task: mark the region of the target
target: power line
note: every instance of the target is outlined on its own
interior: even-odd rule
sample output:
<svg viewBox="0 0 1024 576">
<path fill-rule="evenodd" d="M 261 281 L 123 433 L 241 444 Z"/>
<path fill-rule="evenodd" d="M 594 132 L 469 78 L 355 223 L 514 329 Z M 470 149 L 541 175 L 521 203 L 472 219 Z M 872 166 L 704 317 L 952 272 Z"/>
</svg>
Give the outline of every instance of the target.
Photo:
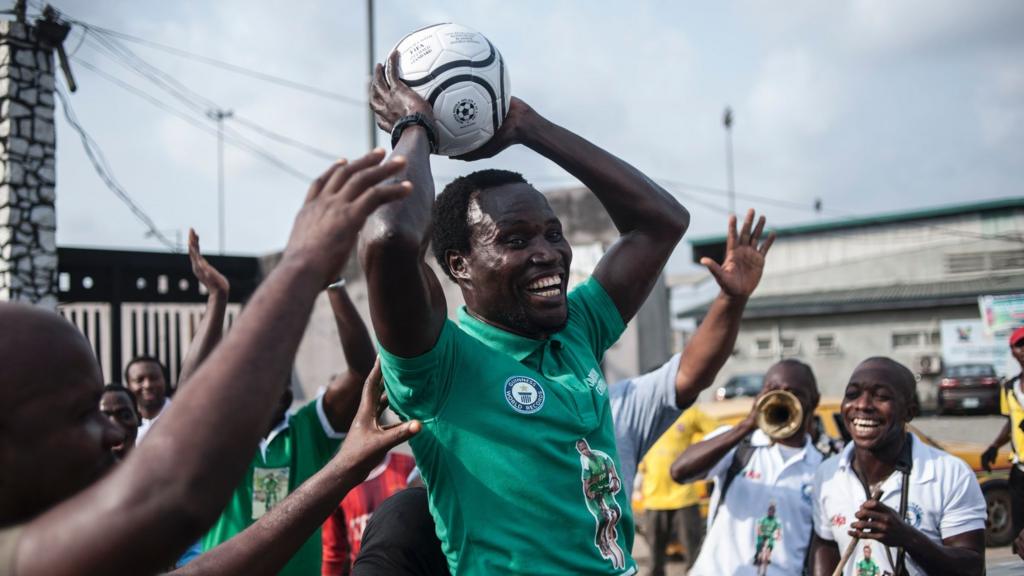
<svg viewBox="0 0 1024 576">
<path fill-rule="evenodd" d="M 117 181 L 113 175 L 102 151 L 97 143 L 80 124 L 62 88 L 58 87 L 55 93 L 61 102 L 65 117 L 70 126 L 78 133 L 87 156 L 99 176 L 104 183 L 129 209 L 146 227 L 149 233 L 173 252 L 178 252 L 178 247 L 159 230 L 153 220 L 135 202 L 124 188 Z"/>
<path fill-rule="evenodd" d="M 292 89 L 354 106 L 363 107 L 367 105 L 365 101 L 339 93 L 301 82 L 266 73 L 236 64 L 188 51 L 172 46 L 111 29 L 93 25 L 77 19 L 72 18 L 64 14 L 64 18 L 69 22 L 78 25 L 95 33 L 143 45 L 183 58 L 195 61 L 243 75 Z"/>
<path fill-rule="evenodd" d="M 216 129 L 178 109 L 171 106 L 145 91 L 106 72 L 79 57 L 74 57 L 76 62 L 102 78 L 143 99 L 153 105 L 187 122 L 193 126 L 213 136 L 217 135 Z M 251 153 L 283 171 L 304 182 L 309 182 L 314 178 L 294 168 L 279 158 L 254 144 L 233 130 L 225 129 L 225 142 L 233 146 Z"/>
<path fill-rule="evenodd" d="M 237 114 L 232 117 L 234 121 L 262 135 L 267 138 L 274 140 L 282 144 L 290 146 L 330 161 L 335 161 L 340 157 L 336 154 L 332 154 L 329 152 L 305 143 L 272 131 L 260 125 Z"/>
</svg>

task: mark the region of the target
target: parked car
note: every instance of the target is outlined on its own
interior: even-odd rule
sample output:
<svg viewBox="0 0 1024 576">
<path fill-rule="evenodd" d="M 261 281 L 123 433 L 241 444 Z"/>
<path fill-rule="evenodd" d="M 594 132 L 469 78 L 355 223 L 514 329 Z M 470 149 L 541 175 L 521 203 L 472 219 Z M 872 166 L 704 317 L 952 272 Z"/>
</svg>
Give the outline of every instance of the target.
<svg viewBox="0 0 1024 576">
<path fill-rule="evenodd" d="M 937 394 L 938 413 L 944 414 L 956 411 L 965 412 L 999 413 L 999 381 L 992 364 L 960 364 L 947 366 L 943 371 Z"/>
<path fill-rule="evenodd" d="M 725 384 L 717 389 L 714 396 L 715 400 L 723 400 L 738 397 L 756 397 L 763 387 L 764 383 L 764 375 L 760 373 L 745 374 L 735 375 L 729 378 Z"/>
<path fill-rule="evenodd" d="M 1010 451 L 1004 447 L 999 453 L 990 473 L 981 467 L 981 456 L 987 445 L 970 442 L 937 441 L 910 424 L 907 428 L 924 442 L 943 450 L 965 461 L 973 470 L 984 494 L 988 511 L 985 536 L 987 547 L 1007 546 L 1015 536 L 1012 531 L 1008 479 L 1011 466 Z M 838 451 L 851 438 L 845 427 L 840 410 L 841 399 L 825 397 L 821 399 L 815 412 L 820 438 L 816 443 L 818 447 Z M 753 398 L 736 398 L 725 401 L 701 404 L 701 409 L 722 425 L 735 425 L 748 415 L 753 405 Z M 696 483 L 701 497 L 701 514 L 706 517 L 711 487 L 704 481 Z M 633 509 L 638 512 L 643 510 L 642 498 L 634 498 Z M 678 552 L 681 546 L 675 543 L 671 550 Z"/>
</svg>

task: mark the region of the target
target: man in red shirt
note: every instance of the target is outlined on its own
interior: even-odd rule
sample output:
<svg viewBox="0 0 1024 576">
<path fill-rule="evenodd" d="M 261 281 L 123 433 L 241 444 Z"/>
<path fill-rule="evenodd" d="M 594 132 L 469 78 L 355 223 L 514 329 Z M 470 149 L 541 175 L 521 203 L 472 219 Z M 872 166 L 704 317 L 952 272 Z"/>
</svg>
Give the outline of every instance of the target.
<svg viewBox="0 0 1024 576">
<path fill-rule="evenodd" d="M 395 493 L 406 488 L 409 476 L 415 467 L 415 461 L 412 456 L 398 453 L 389 453 L 383 462 L 372 471 L 364 482 L 348 493 L 339 506 L 323 525 L 322 534 L 322 576 L 349 576 L 354 559 L 359 553 L 363 532 L 367 523 L 374 512 L 381 503 Z"/>
</svg>

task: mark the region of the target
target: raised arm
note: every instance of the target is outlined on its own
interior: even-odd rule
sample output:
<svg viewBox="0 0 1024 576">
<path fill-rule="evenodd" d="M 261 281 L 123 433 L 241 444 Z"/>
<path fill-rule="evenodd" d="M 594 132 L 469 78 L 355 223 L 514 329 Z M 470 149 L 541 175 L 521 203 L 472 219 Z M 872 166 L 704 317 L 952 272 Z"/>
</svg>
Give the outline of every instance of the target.
<svg viewBox="0 0 1024 576">
<path fill-rule="evenodd" d="M 676 483 L 686 483 L 701 479 L 737 445 L 756 428 L 756 413 L 752 410 L 750 414 L 741 422 L 727 431 L 719 435 L 692 445 L 671 464 L 670 475 Z"/>
<path fill-rule="evenodd" d="M 182 387 L 220 341 L 223 331 L 223 326 L 230 288 L 230 284 L 226 277 L 208 262 L 201 254 L 198 235 L 190 227 L 189 234 L 189 256 L 193 272 L 198 282 L 205 287 L 208 293 L 206 310 L 193 337 L 179 375 L 177 386 L 179 392 Z"/>
<path fill-rule="evenodd" d="M 348 430 L 359 404 L 358 400 L 363 384 L 374 364 L 375 352 L 368 332 L 342 281 L 330 286 L 327 290 L 347 368 L 333 379 L 324 394 L 323 405 L 327 416 L 334 430 L 340 432 Z"/>
<path fill-rule="evenodd" d="M 446 303 L 440 284 L 424 258 L 430 240 L 431 210 L 434 199 L 434 188 L 430 165 L 430 148 L 425 128 L 411 124 L 404 129 L 392 154 L 406 158 L 405 169 L 395 176 L 413 182 L 413 192 L 409 197 L 382 208 L 370 218 L 361 239 L 360 254 L 362 266 L 366 274 L 372 323 L 379 342 L 388 352 L 405 357 L 414 357 L 431 349 L 437 341 L 446 316 Z M 377 117 L 379 127 L 390 133 L 396 122 L 407 116 L 418 113 L 429 125 L 434 125 L 432 107 L 397 78 L 398 52 L 393 52 L 387 79 L 382 65 L 377 65 L 371 88 L 370 104 Z"/>
<path fill-rule="evenodd" d="M 506 119 L 498 133 L 484 147 L 459 158 L 469 160 L 491 157 L 512 144 L 523 144 L 557 164 L 579 180 L 595 194 L 606 210 L 620 234 L 619 240 L 608 250 L 595 269 L 594 275 L 615 303 L 624 321 L 629 321 L 647 298 L 664 265 L 689 225 L 689 213 L 667 192 L 632 166 L 579 136 L 547 120 L 518 98 L 512 98 Z"/>
<path fill-rule="evenodd" d="M 379 165 L 384 155 L 378 151 L 347 165 L 338 163 L 313 184 L 298 215 L 281 262 L 263 282 L 231 332 L 194 374 L 195 385 L 183 390 L 144 443 L 112 473 L 89 488 L 36 518 L 25 528 L 18 546 L 15 572 L 21 576 L 57 576 L 81 574 L 152 574 L 166 567 L 213 524 L 247 466 L 269 422 L 317 294 L 330 279 L 336 277 L 355 242 L 357 231 L 371 212 L 383 203 L 408 195 L 409 184 L 378 185 L 404 166 L 398 161 Z"/>
<path fill-rule="evenodd" d="M 200 556 L 184 567 L 173 572 L 172 576 L 248 576 L 277 574 L 297 551 L 336 508 L 344 496 L 364 479 L 389 449 L 413 436 L 421 427 L 417 420 L 384 429 L 377 418 L 383 408 L 380 402 L 382 389 L 379 364 L 372 371 L 364 386 L 360 386 L 362 399 L 348 436 L 337 455 L 323 468 L 255 523 L 233 538 Z"/>
<path fill-rule="evenodd" d="M 702 391 L 710 386 L 721 368 L 732 354 L 746 302 L 759 283 L 765 263 L 765 257 L 774 239 L 774 234 L 770 234 L 764 242 L 760 242 L 766 219 L 762 215 L 754 228 L 754 211 L 749 209 L 741 230 L 737 233 L 735 215 L 729 217 L 725 259 L 720 265 L 710 258 L 702 258 L 700 263 L 707 267 L 721 289 L 692 340 L 685 348 L 680 360 L 675 382 L 678 408 L 684 409 L 693 403 Z"/>
</svg>

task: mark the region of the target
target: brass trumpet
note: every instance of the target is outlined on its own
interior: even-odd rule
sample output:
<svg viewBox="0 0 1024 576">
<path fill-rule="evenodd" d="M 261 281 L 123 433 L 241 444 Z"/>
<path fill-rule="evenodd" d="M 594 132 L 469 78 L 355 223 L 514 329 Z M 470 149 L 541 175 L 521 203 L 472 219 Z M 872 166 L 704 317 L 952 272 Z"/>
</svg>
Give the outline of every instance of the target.
<svg viewBox="0 0 1024 576">
<path fill-rule="evenodd" d="M 784 390 L 776 390 L 765 394 L 758 399 L 755 406 L 757 426 L 772 439 L 776 441 L 791 437 L 800 427 L 804 418 L 803 408 L 797 397 L 793 394 Z"/>
</svg>

